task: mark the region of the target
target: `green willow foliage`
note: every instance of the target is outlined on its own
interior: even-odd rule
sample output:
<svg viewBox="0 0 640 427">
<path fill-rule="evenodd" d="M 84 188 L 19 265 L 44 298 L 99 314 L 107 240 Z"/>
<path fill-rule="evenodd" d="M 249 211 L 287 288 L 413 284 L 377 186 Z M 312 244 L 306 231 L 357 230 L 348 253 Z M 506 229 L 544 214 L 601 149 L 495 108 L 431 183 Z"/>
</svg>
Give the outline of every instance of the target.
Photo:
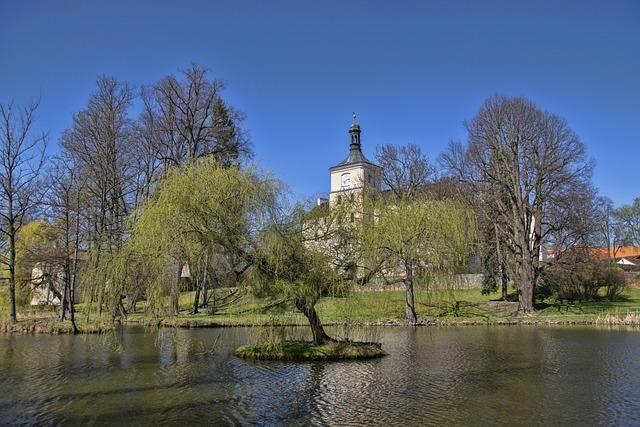
<svg viewBox="0 0 640 427">
<path fill-rule="evenodd" d="M 425 197 L 419 200 L 406 201 L 406 200 L 381 201 L 376 204 L 372 221 L 362 230 L 369 257 L 380 259 L 388 271 L 396 271 L 399 266 L 409 264 L 435 272 L 454 272 L 458 266 L 464 265 L 470 249 L 469 245 L 475 238 L 476 228 L 473 213 L 452 200 L 434 200 Z"/>
<path fill-rule="evenodd" d="M 142 287 L 151 313 L 156 315 L 175 314 L 175 307 L 180 289 L 180 275 L 184 266 L 188 264 L 192 278 L 198 276 L 203 269 L 212 267 L 211 263 L 217 259 L 213 254 L 221 254 L 239 265 L 252 261 L 248 258 L 254 251 L 259 234 L 269 222 L 274 220 L 281 191 L 281 185 L 272 178 L 260 176 L 255 170 L 242 170 L 237 167 L 221 167 L 211 159 L 204 158 L 185 167 L 175 168 L 162 180 L 153 197 L 131 216 L 129 227 L 130 238 L 107 259 L 89 266 L 86 276 L 94 289 L 105 286 L 107 298 L 104 302 L 114 313 L 120 300 L 129 293 L 132 287 Z M 210 263 L 203 262 L 207 253 Z"/>
<path fill-rule="evenodd" d="M 445 276 L 454 273 L 458 267 L 464 265 L 476 232 L 475 218 L 472 212 L 453 200 L 436 200 L 424 195 L 410 200 L 399 198 L 388 200 L 383 198 L 374 202 L 371 215 L 363 227 L 363 246 L 365 250 L 365 257 L 371 265 L 377 266 L 380 275 L 387 282 L 395 283 L 402 282 L 406 288 L 406 320 L 414 325 L 417 321 L 414 297 L 414 283 L 428 281 L 435 275 Z"/>
</svg>

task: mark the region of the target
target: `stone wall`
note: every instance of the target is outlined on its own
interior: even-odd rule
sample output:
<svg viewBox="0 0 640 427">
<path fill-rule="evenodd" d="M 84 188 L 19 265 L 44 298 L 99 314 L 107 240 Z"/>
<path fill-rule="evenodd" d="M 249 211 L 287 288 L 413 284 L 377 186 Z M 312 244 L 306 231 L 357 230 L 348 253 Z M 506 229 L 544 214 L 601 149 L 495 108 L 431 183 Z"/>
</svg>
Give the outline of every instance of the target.
<svg viewBox="0 0 640 427">
<path fill-rule="evenodd" d="M 436 278 L 429 285 L 430 290 L 446 289 L 478 289 L 482 288 L 483 278 L 483 274 L 459 274 L 449 277 Z M 356 287 L 354 291 L 377 291 L 400 290 L 404 290 L 404 286 L 401 282 L 388 285 L 386 285 L 382 280 L 373 281 L 365 287 Z M 416 282 L 415 288 L 419 290 L 425 287 Z"/>
</svg>

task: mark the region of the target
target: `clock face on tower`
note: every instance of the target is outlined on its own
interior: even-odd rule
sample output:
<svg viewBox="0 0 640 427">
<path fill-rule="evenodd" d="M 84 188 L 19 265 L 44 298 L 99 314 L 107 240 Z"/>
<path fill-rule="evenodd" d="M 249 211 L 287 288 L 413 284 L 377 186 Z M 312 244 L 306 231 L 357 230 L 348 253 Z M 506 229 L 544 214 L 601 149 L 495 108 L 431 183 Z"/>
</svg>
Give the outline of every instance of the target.
<svg viewBox="0 0 640 427">
<path fill-rule="evenodd" d="M 350 187 L 351 185 L 351 177 L 350 173 L 345 173 L 341 175 L 341 186 L 344 187 Z"/>
</svg>

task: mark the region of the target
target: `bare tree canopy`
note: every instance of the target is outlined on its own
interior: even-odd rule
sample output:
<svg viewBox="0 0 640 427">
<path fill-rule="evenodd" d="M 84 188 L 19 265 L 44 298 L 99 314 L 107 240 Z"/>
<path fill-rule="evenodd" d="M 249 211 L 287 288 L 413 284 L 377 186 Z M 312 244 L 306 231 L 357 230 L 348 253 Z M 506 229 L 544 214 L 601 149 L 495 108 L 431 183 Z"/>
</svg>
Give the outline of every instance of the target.
<svg viewBox="0 0 640 427">
<path fill-rule="evenodd" d="M 565 120 L 554 114 L 542 110 L 529 100 L 496 95 L 486 100 L 474 118 L 466 124 L 468 139 L 466 144 L 452 143 L 448 152 L 442 158 L 449 172 L 461 180 L 470 184 L 484 210 L 493 210 L 500 220 L 495 223 L 504 239 L 513 262 L 509 264 L 509 275 L 515 282 L 520 294 L 519 311 L 524 314 L 534 314 L 534 288 L 541 271 L 539 259 L 542 244 L 570 227 L 571 213 L 576 211 L 575 201 L 591 190 L 592 162 L 587 158 L 585 148 L 579 138 L 568 126 Z"/>
<path fill-rule="evenodd" d="M 131 198 L 135 173 L 133 166 L 136 158 L 132 142 L 133 124 L 127 113 L 134 98 L 132 91 L 127 84 L 113 77 L 102 76 L 97 79 L 97 89 L 90 97 L 86 108 L 74 116 L 72 128 L 65 131 L 61 139 L 61 146 L 64 152 L 75 164 L 77 178 L 85 182 L 85 197 L 84 204 L 91 228 L 92 241 L 111 247 L 121 240 L 124 227 L 124 219 L 132 208 Z"/>
<path fill-rule="evenodd" d="M 619 226 L 618 230 L 619 232 L 619 238 L 627 244 L 640 245 L 640 197 L 634 199 L 632 204 L 620 207 L 615 213 L 615 217 Z"/>
<path fill-rule="evenodd" d="M 434 176 L 434 169 L 429 160 L 418 145 L 410 144 L 399 147 L 391 144 L 387 144 L 376 147 L 376 159 L 383 172 L 382 175 L 383 183 L 387 190 L 391 190 L 396 196 L 403 196 L 410 199 L 416 195 L 420 188 L 433 180 Z"/>
<path fill-rule="evenodd" d="M 140 119 L 147 142 L 153 146 L 166 167 L 181 165 L 203 156 L 212 156 L 223 165 L 237 164 L 241 159 L 252 156 L 248 140 L 240 125 L 244 119 L 243 115 L 225 102 L 221 96 L 224 85 L 222 81 L 217 79 L 211 80 L 207 78 L 207 70 L 194 64 L 188 69 L 181 72 L 182 80 L 171 74 L 149 87 L 143 88 L 142 95 L 144 110 Z"/>
</svg>

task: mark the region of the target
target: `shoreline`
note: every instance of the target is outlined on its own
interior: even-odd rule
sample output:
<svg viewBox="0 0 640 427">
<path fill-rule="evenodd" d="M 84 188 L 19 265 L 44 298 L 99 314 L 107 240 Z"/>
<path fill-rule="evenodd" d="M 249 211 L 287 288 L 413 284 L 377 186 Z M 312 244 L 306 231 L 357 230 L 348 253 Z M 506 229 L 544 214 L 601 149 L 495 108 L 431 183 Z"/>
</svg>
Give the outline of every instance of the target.
<svg viewBox="0 0 640 427">
<path fill-rule="evenodd" d="M 627 322 L 623 320 L 583 319 L 555 319 L 528 317 L 515 318 L 510 318 L 493 319 L 485 321 L 477 319 L 443 320 L 433 319 L 419 319 L 417 325 L 409 325 L 399 318 L 395 318 L 378 321 L 353 321 L 347 322 L 331 321 L 321 323 L 326 327 L 337 327 L 341 326 L 358 327 L 445 327 L 468 326 L 517 326 L 521 325 L 534 326 L 573 325 L 584 325 L 605 326 L 609 325 L 632 326 L 640 326 L 637 321 Z M 301 322 L 297 323 L 285 322 L 273 324 L 262 322 L 230 322 L 208 321 L 194 321 L 190 319 L 181 319 L 177 321 L 172 319 L 155 322 L 143 320 L 125 320 L 123 324 L 139 325 L 146 326 L 150 323 L 154 323 L 161 327 L 186 329 L 209 328 L 254 327 L 304 327 L 309 325 Z"/>
<path fill-rule="evenodd" d="M 559 317 L 546 316 L 500 317 L 485 319 L 474 317 L 447 318 L 443 319 L 420 317 L 416 325 L 407 325 L 402 318 L 391 318 L 382 320 L 362 321 L 325 321 L 322 326 L 329 327 L 440 327 L 505 326 L 627 326 L 640 328 L 640 316 L 636 312 L 616 315 L 607 314 L 601 315 L 566 315 Z M 82 322 L 78 324 L 78 335 L 89 334 L 104 334 L 112 332 L 122 326 L 133 326 L 192 329 L 246 327 L 307 327 L 307 323 L 303 321 L 288 321 L 284 318 L 280 323 L 277 318 L 263 321 L 249 321 L 241 319 L 231 321 L 225 320 L 214 320 L 191 318 L 166 318 L 162 319 L 134 319 L 118 320 L 112 323 L 103 321 L 86 323 Z M 17 324 L 12 324 L 7 321 L 0 322 L 0 334 L 7 335 L 72 335 L 72 328 L 69 321 L 62 322 L 49 318 L 34 318 L 19 320 Z"/>
</svg>

